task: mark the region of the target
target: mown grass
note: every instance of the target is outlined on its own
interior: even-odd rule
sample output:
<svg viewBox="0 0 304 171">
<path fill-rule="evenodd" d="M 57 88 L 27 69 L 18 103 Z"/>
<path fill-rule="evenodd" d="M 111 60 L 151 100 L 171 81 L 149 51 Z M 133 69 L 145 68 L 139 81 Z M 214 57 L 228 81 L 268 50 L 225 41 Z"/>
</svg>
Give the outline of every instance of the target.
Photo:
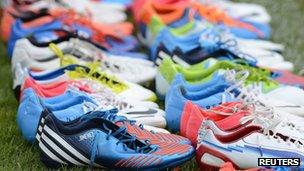
<svg viewBox="0 0 304 171">
<path fill-rule="evenodd" d="M 40 161 L 37 146 L 30 144 L 23 140 L 16 124 L 16 115 L 18 104 L 14 97 L 11 89 L 12 81 L 10 70 L 9 61 L 6 56 L 5 45 L 4 43 L 0 42 L 0 170 L 43 170 L 47 169 Z M 303 68 L 304 60 L 304 0 L 257 0 L 253 1 L 249 0 L 244 0 L 248 2 L 253 2 L 265 5 L 272 17 L 272 21 L 271 23 L 273 30 L 273 35 L 271 39 L 276 42 L 280 42 L 287 46 L 283 54 L 287 59 L 295 64 L 296 72 Z M 197 170 L 197 166 L 193 160 L 183 166 L 181 170 Z M 85 168 L 74 168 L 71 170 L 85 170 Z M 66 168 L 62 169 L 66 171 Z"/>
</svg>

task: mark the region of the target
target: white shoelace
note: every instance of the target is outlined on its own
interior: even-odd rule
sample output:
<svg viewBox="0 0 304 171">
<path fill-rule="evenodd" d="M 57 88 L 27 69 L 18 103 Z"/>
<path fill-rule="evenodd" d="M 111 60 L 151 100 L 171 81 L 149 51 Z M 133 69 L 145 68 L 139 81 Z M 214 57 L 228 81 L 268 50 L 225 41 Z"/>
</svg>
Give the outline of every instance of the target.
<svg viewBox="0 0 304 171">
<path fill-rule="evenodd" d="M 234 90 L 235 90 L 239 91 L 239 95 L 235 98 L 237 98 L 245 102 L 251 102 L 255 104 L 256 105 L 261 105 L 264 107 L 266 107 L 266 105 L 259 100 L 258 97 L 260 95 L 261 91 L 261 87 L 258 85 L 254 85 L 246 86 L 245 88 L 244 83 L 247 78 L 248 78 L 249 74 L 249 72 L 245 70 L 239 71 L 237 72 L 233 70 L 227 70 L 225 73 L 225 77 L 226 81 L 232 84 L 232 85 L 225 90 L 225 93 L 223 93 L 223 101 L 225 101 L 226 97 L 225 96 L 226 94 L 234 96 L 234 94 L 230 93 Z"/>
<path fill-rule="evenodd" d="M 142 71 L 139 66 L 135 63 L 126 61 L 113 60 L 109 60 L 105 59 L 101 67 L 106 70 L 108 70 L 113 73 L 132 73 L 127 76 L 133 76 L 137 75 Z"/>
<path fill-rule="evenodd" d="M 79 54 L 84 60 L 89 61 L 101 61 L 101 69 L 108 71 L 113 74 L 118 73 L 131 73 L 130 76 L 133 75 L 138 75 L 142 69 L 135 62 L 131 62 L 126 60 L 115 60 L 115 58 L 112 58 L 108 57 L 106 53 L 102 53 L 101 50 L 90 44 L 79 40 L 80 39 L 73 39 L 69 41 L 70 43 L 69 47 L 71 47 L 71 53 L 74 54 Z"/>
<path fill-rule="evenodd" d="M 93 97 L 102 108 L 110 106 L 118 108 L 119 110 L 128 109 L 132 108 L 133 106 L 129 103 L 125 101 L 117 96 L 110 90 L 109 89 L 98 84 L 93 81 L 84 79 L 82 79 L 81 82 L 84 86 L 88 85 L 90 87 L 95 91 L 95 93 L 89 95 Z M 78 88 L 72 84 L 70 85 L 69 85 L 71 89 L 74 89 L 78 90 Z"/>
<path fill-rule="evenodd" d="M 225 77 L 226 81 L 232 84 L 231 86 L 226 89 L 224 93 L 222 93 L 222 100 L 223 104 L 225 101 L 226 103 L 227 95 L 229 96 L 229 95 L 233 98 L 235 98 L 235 96 L 232 92 L 231 94 L 232 91 L 237 89 L 241 89 L 243 85 L 245 80 L 246 80 L 249 75 L 249 72 L 245 70 L 237 72 L 236 72 L 233 70 L 227 70 L 225 73 Z M 240 78 L 238 79 L 236 78 L 239 74 Z"/>
<path fill-rule="evenodd" d="M 217 28 L 210 29 L 210 28 L 203 32 L 200 38 L 200 41 L 204 41 L 209 40 L 216 43 L 220 49 L 225 49 L 235 54 L 239 57 L 250 61 L 256 61 L 256 59 L 252 56 L 244 52 L 243 51 L 240 47 L 238 40 L 239 39 L 236 39 L 234 35 L 230 33 L 230 31 L 224 28 L 220 27 L 215 27 Z"/>
<path fill-rule="evenodd" d="M 291 122 L 287 122 L 282 120 L 278 115 L 274 113 L 273 108 L 268 106 L 261 102 L 257 96 L 259 92 L 256 88 L 247 88 L 243 87 L 243 83 L 248 76 L 249 75 L 248 71 L 244 71 L 236 72 L 232 70 L 228 70 L 225 74 L 225 78 L 232 84 L 229 88 L 227 88 L 223 94 L 223 103 L 227 95 L 235 96 L 231 93 L 233 90 L 237 90 L 241 93 L 236 97 L 244 102 L 240 105 L 236 105 L 233 109 L 236 113 L 240 109 L 248 108 L 252 109 L 250 115 L 245 116 L 240 120 L 241 124 L 249 122 L 253 125 L 258 125 L 262 127 L 263 131 L 263 135 L 270 139 L 272 138 L 277 140 L 278 144 L 279 143 L 283 142 L 289 145 L 294 144 L 298 148 L 303 148 L 304 143 L 302 139 L 293 135 L 285 135 L 286 133 L 275 129 L 279 126 L 295 131 L 300 135 L 304 133 L 304 130 L 299 126 Z M 257 138 L 258 146 L 261 147 L 262 145 L 262 139 L 261 141 L 258 135 Z M 226 115 L 233 115 L 233 113 L 226 113 L 214 111 L 219 114 Z M 205 128 L 203 123 L 199 132 L 205 132 Z M 200 142 L 205 138 L 198 135 L 198 142 Z M 240 78 L 236 78 L 239 74 Z M 199 135 L 205 135 L 204 134 Z M 261 153 L 262 156 L 262 150 Z"/>
<path fill-rule="evenodd" d="M 246 78 L 248 77 L 249 73 L 246 71 L 241 71 L 236 73 L 232 70 L 226 72 L 226 78 L 228 82 L 234 83 L 229 88 L 225 90 L 225 93 L 223 93 L 223 98 L 225 99 L 226 94 L 235 96 L 230 92 L 236 89 L 240 92 L 238 96 L 236 98 L 240 99 L 242 101 L 242 105 L 240 106 L 235 106 L 235 112 L 239 109 L 250 107 L 254 109 L 253 114 L 247 117 L 251 118 L 258 118 L 258 120 L 262 120 L 264 119 L 268 122 L 267 120 L 277 120 L 281 117 L 274 113 L 274 109 L 272 107 L 268 106 L 259 99 L 258 97 L 261 92 L 257 88 L 247 87 L 243 87 L 243 83 Z M 301 132 L 304 132 L 300 126 L 289 121 L 284 121 L 280 119 L 281 124 L 282 122 L 282 127 L 287 125 L 290 129 L 294 129 Z M 237 77 L 239 75 L 241 76 L 238 80 Z"/>
<path fill-rule="evenodd" d="M 293 125 L 292 124 L 283 122 L 278 116 L 274 115 L 271 117 L 266 118 L 265 116 L 263 117 L 260 116 L 262 112 L 261 111 L 257 112 L 254 111 L 252 115 L 246 116 L 241 119 L 241 123 L 245 123 L 250 121 L 254 125 L 260 125 L 263 129 L 263 135 L 270 139 L 272 138 L 277 140 L 278 144 L 279 143 L 283 142 L 288 144 L 289 146 L 293 144 L 298 148 L 303 148 L 303 139 L 296 137 L 292 135 L 287 135 L 279 131 L 274 131 L 277 126 L 281 123 L 282 123 L 282 127 L 286 126 L 293 130 L 296 129 L 296 131 L 300 131 L 298 132 L 300 133 L 304 132 L 300 130 Z M 258 135 L 257 138 L 258 145 L 260 148 L 262 143 L 259 137 Z"/>
</svg>

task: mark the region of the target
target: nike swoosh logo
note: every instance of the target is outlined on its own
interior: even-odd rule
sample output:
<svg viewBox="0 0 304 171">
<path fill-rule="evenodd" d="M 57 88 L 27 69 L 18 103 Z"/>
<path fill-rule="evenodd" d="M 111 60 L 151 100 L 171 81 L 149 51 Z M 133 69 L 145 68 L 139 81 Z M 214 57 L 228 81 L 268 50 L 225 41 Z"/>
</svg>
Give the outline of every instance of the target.
<svg viewBox="0 0 304 171">
<path fill-rule="evenodd" d="M 53 56 L 51 56 L 47 58 L 41 59 L 35 59 L 35 61 L 40 62 L 48 62 L 59 58 L 55 55 Z"/>
<path fill-rule="evenodd" d="M 146 111 L 141 111 L 127 112 L 127 114 L 134 115 L 149 114 L 153 114 L 157 113 L 157 110 L 153 109 L 150 109 Z"/>
</svg>

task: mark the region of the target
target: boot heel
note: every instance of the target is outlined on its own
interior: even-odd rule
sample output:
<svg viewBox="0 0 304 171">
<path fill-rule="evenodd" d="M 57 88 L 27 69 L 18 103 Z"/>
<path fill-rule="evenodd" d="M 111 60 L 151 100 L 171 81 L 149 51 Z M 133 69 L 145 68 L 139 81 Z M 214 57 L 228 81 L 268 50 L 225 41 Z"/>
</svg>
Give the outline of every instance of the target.
<svg viewBox="0 0 304 171">
<path fill-rule="evenodd" d="M 64 165 L 52 159 L 47 155 L 43 152 L 41 152 L 40 157 L 41 160 L 43 164 L 49 168 L 56 169 L 60 168 L 60 167 Z"/>
</svg>

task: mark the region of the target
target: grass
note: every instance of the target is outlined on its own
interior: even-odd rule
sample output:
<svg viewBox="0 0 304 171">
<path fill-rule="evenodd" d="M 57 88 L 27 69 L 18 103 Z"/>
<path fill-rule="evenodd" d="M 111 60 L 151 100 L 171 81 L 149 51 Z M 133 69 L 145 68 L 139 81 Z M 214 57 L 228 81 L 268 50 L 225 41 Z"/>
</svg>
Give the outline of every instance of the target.
<svg viewBox="0 0 304 171">
<path fill-rule="evenodd" d="M 12 84 L 9 62 L 8 58 L 6 57 L 5 44 L 0 41 L 0 170 L 43 170 L 48 169 L 39 161 L 39 153 L 37 147 L 30 144 L 23 140 L 16 124 L 16 113 L 18 105 L 17 101 L 15 99 L 11 90 Z M 255 0 L 254 2 L 264 5 L 272 16 L 272 20 L 271 24 L 273 29 L 273 34 L 272 41 L 283 43 L 287 47 L 283 54 L 287 59 L 295 64 L 296 72 L 303 68 L 304 60 L 304 0 Z M 198 170 L 194 161 L 190 161 L 186 165 L 182 167 L 182 170 Z M 72 170 L 83 170 L 84 168 L 79 169 L 75 168 Z M 246 0 L 244 1 L 253 2 L 250 0 Z M 63 170 L 67 170 L 64 167 Z"/>
</svg>

